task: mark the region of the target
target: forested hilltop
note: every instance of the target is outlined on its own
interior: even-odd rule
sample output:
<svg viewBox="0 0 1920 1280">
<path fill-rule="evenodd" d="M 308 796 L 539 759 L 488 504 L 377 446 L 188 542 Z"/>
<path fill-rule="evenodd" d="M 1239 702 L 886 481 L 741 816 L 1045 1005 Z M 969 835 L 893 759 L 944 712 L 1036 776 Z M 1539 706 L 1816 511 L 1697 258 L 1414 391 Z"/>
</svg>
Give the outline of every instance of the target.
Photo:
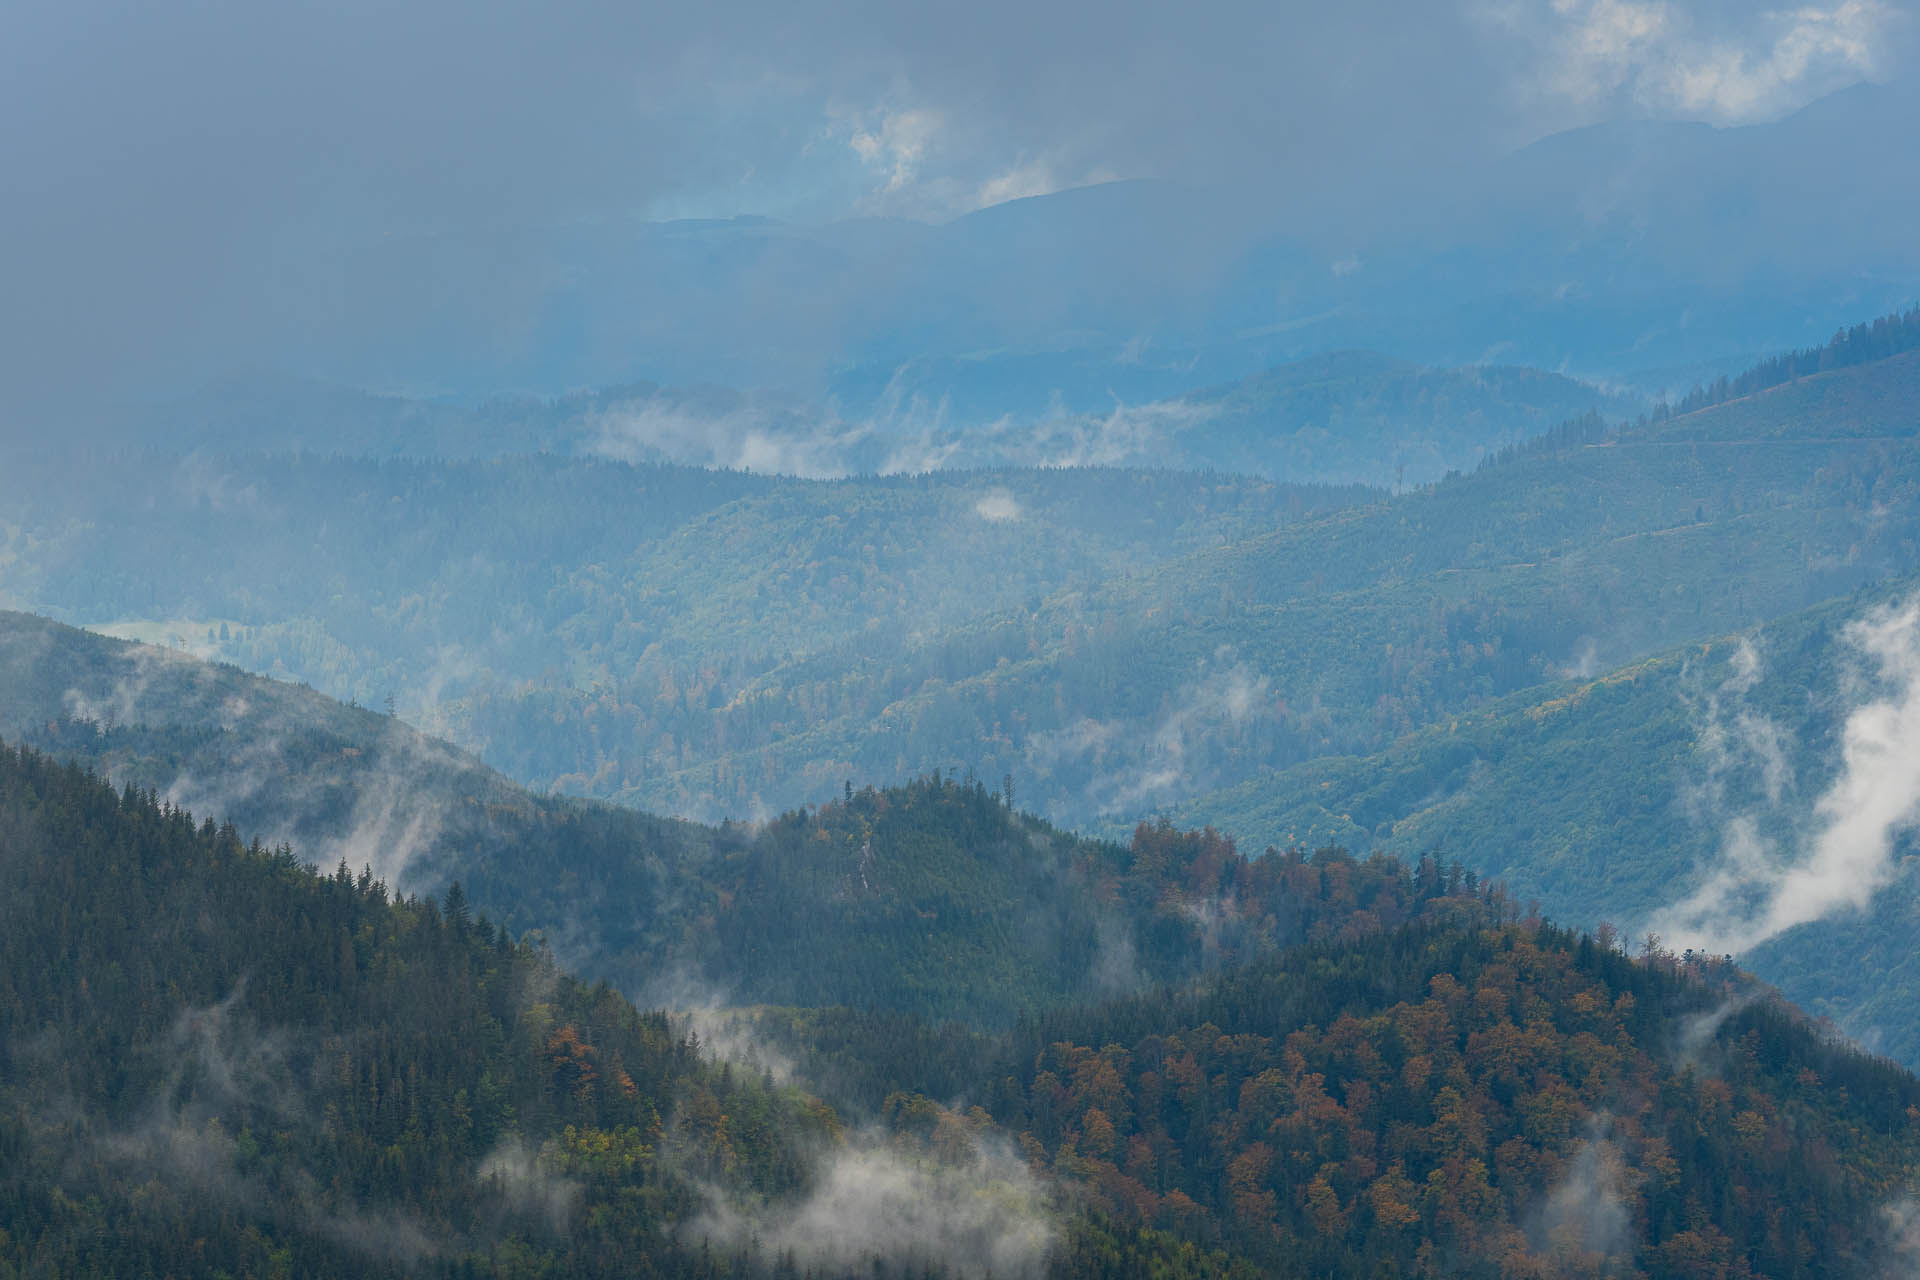
<svg viewBox="0 0 1920 1280">
<path fill-rule="evenodd" d="M 710 1186 L 749 1196 L 796 1191 L 813 1144 L 838 1138 L 833 1114 L 805 1098 L 715 1066 L 659 1015 L 640 1015 L 607 986 L 586 987 L 469 909 L 457 891 L 443 900 L 390 897 L 384 885 L 346 871 L 317 876 L 284 849 L 269 849 L 129 788 L 120 792 L 74 767 L 0 748 L 0 854 L 10 891 L 0 903 L 0 1107 L 0 1265 L 13 1275 L 209 1275 L 524 1274 L 718 1275 L 750 1273 L 745 1261 L 676 1234 L 706 1210 Z"/>
<path fill-rule="evenodd" d="M 828 1078 L 859 1126 L 761 1067 L 717 1061 L 683 1025 L 636 1011 L 606 985 L 584 986 L 474 910 L 464 892 L 403 897 L 343 866 L 324 876 L 223 826 L 42 756 L 0 748 L 0 855 L 13 891 L 0 909 L 0 1274 L 831 1276 L 844 1274 L 1234 1277 L 1443 1271 L 1465 1275 L 1783 1276 L 1880 1273 L 1902 1261 L 1920 1133 L 1920 1080 L 1832 1043 L 1729 967 L 1622 953 L 1532 920 L 1435 865 L 1288 860 L 1304 945 L 1218 977 L 1031 1018 L 954 1056 L 923 1052 L 959 1033 L 849 1009 L 761 1014 L 759 1058 L 794 1050 L 807 1071 L 858 1065 Z M 736 1025 L 715 1031 L 722 1054 L 754 1053 Z"/>
<path fill-rule="evenodd" d="M 1920 1135 L 1920 1083 L 1900 1069 L 1838 1045 L 1727 967 L 1655 953 L 1636 960 L 1552 926 L 1477 920 L 1467 899 L 1452 923 L 1405 926 L 1349 942 L 1318 944 L 1198 988 L 1060 1012 L 1012 1035 L 987 1071 L 986 1111 L 1017 1135 L 1020 1150 L 1120 1222 L 1147 1222 L 1246 1254 L 1270 1274 L 1692 1277 L 1898 1274 L 1908 1266 L 1886 1233 L 1902 1217 Z M 892 1094 L 885 1107 L 910 1123 L 933 1124 L 927 1101 Z M 885 1063 L 894 1032 L 864 1048 Z"/>
<path fill-rule="evenodd" d="M 443 893 L 452 882 L 518 934 L 537 929 L 570 965 L 655 999 L 806 1005 L 847 1003 L 996 1028 L 1024 1013 L 1245 963 L 1331 929 L 1353 934 L 1412 919 L 1424 898 L 1377 899 L 1378 881 L 1327 872 L 1358 864 L 1346 853 L 1324 852 L 1307 871 L 1300 852 L 1249 859 L 1218 834 L 1144 825 L 1121 843 L 1078 838 L 1018 810 L 1000 782 L 937 773 L 896 788 L 844 785 L 841 799 L 760 825 L 705 827 L 591 802 L 533 795 L 391 717 L 173 654 L 17 615 L 0 618 L 0 650 L 10 658 L 0 700 L 0 726 L 49 753 L 89 763 L 119 780 L 272 834 L 318 864 L 367 868 L 405 892 Z"/>
<path fill-rule="evenodd" d="M 588 986 L 558 969 L 550 953 L 495 926 L 456 886 L 440 899 L 396 894 L 362 872 L 316 873 L 290 853 L 50 758 L 0 745 L 0 863 L 10 888 L 0 914 L 0 1276 L 649 1276 L 705 1278 L 1163 1275 L 1177 1280 L 1254 1275 L 1232 1257 L 1109 1217 L 1083 1215 L 1043 1174 L 1005 1151 L 986 1117 L 942 1111 L 937 1139 L 907 1127 L 853 1129 L 816 1097 L 714 1055 L 687 1022 L 637 1010 L 604 982 Z"/>
</svg>

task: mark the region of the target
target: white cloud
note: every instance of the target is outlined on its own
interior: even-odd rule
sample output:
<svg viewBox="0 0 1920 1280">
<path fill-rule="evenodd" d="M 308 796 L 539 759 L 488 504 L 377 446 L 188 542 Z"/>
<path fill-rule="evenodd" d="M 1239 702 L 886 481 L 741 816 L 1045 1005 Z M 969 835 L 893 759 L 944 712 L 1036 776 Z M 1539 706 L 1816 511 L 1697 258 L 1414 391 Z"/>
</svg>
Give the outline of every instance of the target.
<svg viewBox="0 0 1920 1280">
<path fill-rule="evenodd" d="M 936 1163 L 895 1150 L 883 1136 L 857 1134 L 821 1164 L 809 1193 L 797 1203 L 746 1209 L 714 1196 L 707 1215 L 689 1230 L 688 1236 L 752 1245 L 768 1256 L 792 1255 L 803 1267 L 864 1270 L 874 1259 L 887 1259 L 904 1268 L 935 1261 L 959 1276 L 1038 1277 L 1057 1239 L 1044 1189 L 1022 1161 L 1001 1145 L 976 1138 L 972 1150 L 953 1162 Z"/>
<path fill-rule="evenodd" d="M 1551 0 L 1551 4 L 1509 3 L 1482 6 L 1481 16 L 1518 34 L 1534 55 L 1533 69 L 1522 77 L 1523 96 L 1587 112 L 1626 106 L 1654 116 L 1676 116 L 1724 124 L 1748 123 L 1781 115 L 1826 92 L 1885 74 L 1890 37 L 1902 14 L 1883 0 L 1842 0 L 1837 4 L 1765 9 L 1744 5 L 1685 5 L 1663 0 Z"/>
<path fill-rule="evenodd" d="M 1797 926 L 1863 907 L 1895 876 L 1894 841 L 1920 821 L 1920 598 L 1878 611 L 1849 625 L 1843 635 L 1851 651 L 1869 667 L 1844 726 L 1841 773 L 1817 801 L 1808 834 L 1787 854 L 1766 837 L 1754 814 L 1738 814 L 1726 822 L 1720 859 L 1689 898 L 1657 915 L 1651 926 L 1673 947 L 1698 947 L 1713 951 L 1742 951 Z M 1749 728 L 1745 732 L 1750 750 L 1758 757 L 1768 791 L 1776 801 L 1791 783 L 1778 735 Z M 1724 744 L 1707 738 L 1709 760 Z"/>
<path fill-rule="evenodd" d="M 1083 759 L 1093 774 L 1085 799 L 1100 813 L 1127 813 L 1195 791 L 1206 771 L 1194 758 L 1212 738 L 1236 733 L 1261 713 L 1271 696 L 1271 681 L 1223 646 L 1181 691 L 1178 702 L 1149 725 L 1085 718 L 1064 729 L 1036 735 L 1027 748 L 1030 760 L 1048 767 Z"/>
<path fill-rule="evenodd" d="M 928 150 L 942 131 L 942 121 L 939 113 L 926 109 L 909 109 L 883 113 L 876 127 L 855 130 L 848 143 L 866 165 L 886 174 L 881 194 L 901 192 L 915 182 Z"/>
<path fill-rule="evenodd" d="M 556 1231 L 564 1231 L 582 1190 L 578 1182 L 558 1176 L 542 1164 L 538 1153 L 513 1136 L 502 1143 L 482 1161 L 476 1172 L 476 1179 L 495 1190 L 516 1211 L 544 1220 Z"/>
<path fill-rule="evenodd" d="M 1590 1121 L 1589 1130 L 1561 1181 L 1554 1187 L 1541 1211 L 1536 1230 L 1542 1245 L 1555 1251 L 1611 1258 L 1629 1255 L 1633 1245 L 1631 1216 L 1626 1197 L 1633 1178 L 1619 1147 L 1609 1137 L 1611 1118 L 1601 1114 Z"/>
<path fill-rule="evenodd" d="M 1013 200 L 1049 194 L 1071 187 L 1116 180 L 1119 175 L 1111 170 L 1102 168 L 1089 171 L 1072 181 L 1063 180 L 1052 163 L 1044 160 L 1022 160 L 997 173 L 982 183 L 973 197 L 974 208 L 985 207 Z"/>
<path fill-rule="evenodd" d="M 658 396 L 626 402 L 595 414 L 589 425 L 588 451 L 625 462 L 662 461 L 818 479 L 840 478 L 850 473 L 849 452 L 871 433 L 867 426 L 827 417 L 804 423 L 752 403 L 711 409 Z"/>
<path fill-rule="evenodd" d="M 995 488 L 980 497 L 974 506 L 975 513 L 982 518 L 991 522 L 1015 521 L 1021 514 L 1020 504 L 1013 494 L 1005 488 Z"/>
</svg>

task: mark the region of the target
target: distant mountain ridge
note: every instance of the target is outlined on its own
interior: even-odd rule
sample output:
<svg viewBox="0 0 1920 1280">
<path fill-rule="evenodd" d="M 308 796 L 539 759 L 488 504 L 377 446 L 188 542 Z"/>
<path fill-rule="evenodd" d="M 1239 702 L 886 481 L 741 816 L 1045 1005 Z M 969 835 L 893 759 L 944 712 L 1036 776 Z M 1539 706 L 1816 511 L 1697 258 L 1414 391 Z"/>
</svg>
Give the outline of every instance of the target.
<svg viewBox="0 0 1920 1280">
<path fill-rule="evenodd" d="M 1122 818 L 1322 754 L 1362 754 L 1588 660 L 1605 668 L 1807 607 L 1907 569 L 1916 516 L 1913 402 L 1920 374 L 1911 352 L 1827 369 L 1723 403 L 1618 429 L 1595 417 L 1515 451 L 1510 463 L 1398 495 L 1201 473 L 1045 468 L 808 483 L 700 469 L 536 458 L 454 463 L 204 457 L 98 463 L 82 473 L 51 459 L 11 472 L 4 587 L 12 601 L 81 621 L 214 632 L 213 651 L 380 706 L 387 694 L 522 781 L 695 817 L 761 816 L 834 795 L 847 777 L 901 780 L 939 768 L 1018 777 L 1025 802 L 1066 823 Z"/>
<path fill-rule="evenodd" d="M 378 394 L 298 378 L 257 373 L 213 383 L 197 394 L 129 413 L 115 426 L 75 437 L 105 447 L 164 453 L 286 454 L 458 460 L 540 453 L 795 474 L 812 477 L 1029 466 L 1122 466 L 1239 472 L 1292 483 L 1398 485 L 1426 483 L 1569 418 L 1591 413 L 1626 417 L 1644 402 L 1543 371 L 1512 367 L 1430 368 L 1364 351 L 1337 351 L 1268 368 L 1232 383 L 1183 392 L 1181 379 L 1154 385 L 1148 352 L 1088 372 L 1107 387 L 1097 408 L 1071 410 L 1042 389 L 1027 413 L 989 412 L 977 419 L 951 400 L 920 401 L 910 378 L 893 384 L 884 408 L 850 415 L 840 404 L 709 387 L 633 384 L 553 397 L 496 397 L 474 405 Z M 924 374 L 942 363 L 931 358 L 917 364 Z"/>
<path fill-rule="evenodd" d="M 235 333 L 222 348 L 250 367 L 291 366 L 304 377 L 460 398 L 645 382 L 726 386 L 841 406 L 847 418 L 867 420 L 890 392 L 950 406 L 966 426 L 1061 406 L 1076 414 L 1177 396 L 1330 350 L 1364 347 L 1429 366 L 1512 363 L 1673 394 L 1767 353 L 1817 343 L 1846 319 L 1912 305 L 1920 293 L 1920 268 L 1903 215 L 1920 192 L 1903 156 L 1920 113 L 1920 91 L 1906 82 L 1845 89 L 1779 121 L 1737 128 L 1621 122 L 1560 134 L 1445 179 L 1387 180 L 1331 201 L 1312 191 L 1279 201 L 1240 191 L 1124 181 L 1010 202 L 937 226 L 885 219 L 813 227 L 747 218 L 652 224 L 625 218 L 391 238 L 348 247 L 311 281 L 299 331 Z"/>
</svg>

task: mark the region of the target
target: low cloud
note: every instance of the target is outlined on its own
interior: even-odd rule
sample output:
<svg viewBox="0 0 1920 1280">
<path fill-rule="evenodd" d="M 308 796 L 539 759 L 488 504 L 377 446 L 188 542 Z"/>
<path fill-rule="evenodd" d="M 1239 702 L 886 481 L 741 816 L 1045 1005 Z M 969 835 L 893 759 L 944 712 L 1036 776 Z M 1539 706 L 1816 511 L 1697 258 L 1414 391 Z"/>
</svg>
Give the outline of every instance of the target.
<svg viewBox="0 0 1920 1280">
<path fill-rule="evenodd" d="M 343 862 L 353 869 L 366 868 L 396 891 L 426 891 L 439 887 L 439 877 L 427 869 L 453 827 L 444 779 L 472 767 L 431 739 L 398 722 L 389 720 L 364 768 L 350 768 L 350 805 L 343 820 L 331 819 L 341 804 L 340 786 L 333 780 L 296 767 L 289 739 L 268 729 L 236 735 L 243 748 L 208 774 L 185 769 L 168 782 L 163 794 L 172 805 L 222 820 L 236 813 L 270 813 L 278 819 L 257 833 L 270 842 L 289 844 L 303 860 L 326 870 Z"/>
<path fill-rule="evenodd" d="M 542 1220 L 558 1233 L 565 1230 L 582 1192 L 579 1182 L 556 1175 L 542 1165 L 539 1154 L 514 1136 L 503 1142 L 480 1163 L 476 1174 L 477 1180 L 496 1191 L 510 1208 L 523 1215 Z"/>
<path fill-rule="evenodd" d="M 1219 405 L 1182 399 L 1116 404 L 1106 413 L 1051 411 L 1033 416 L 1004 416 L 958 428 L 949 421 L 945 403 L 909 395 L 899 384 L 912 370 L 903 365 L 870 416 L 850 420 L 830 405 L 805 407 L 728 393 L 660 392 L 595 411 L 580 428 L 580 449 L 589 454 L 627 462 L 668 462 L 816 479 L 836 479 L 855 474 L 917 474 L 949 468 L 1159 465 L 1179 454 L 1179 437 L 1219 416 Z"/>
<path fill-rule="evenodd" d="M 1726 1022 L 1751 1004 L 1757 997 L 1751 993 L 1743 993 L 1725 999 L 1711 1009 L 1703 1010 L 1680 1019 L 1674 1029 L 1674 1058 L 1676 1069 L 1697 1069 L 1707 1062 L 1708 1051 Z"/>
<path fill-rule="evenodd" d="M 1633 1178 L 1620 1147 L 1610 1139 L 1611 1117 L 1596 1116 L 1563 1176 L 1550 1191 L 1533 1231 L 1540 1251 L 1563 1257 L 1611 1259 L 1630 1255 L 1634 1244 L 1628 1199 Z"/>
<path fill-rule="evenodd" d="M 148 696 L 159 680 L 186 681 L 205 678 L 200 666 L 189 654 L 147 644 L 136 644 L 126 648 L 124 669 L 110 680 L 67 689 L 62 696 L 63 707 L 70 718 L 95 723 L 107 729 L 141 724 Z"/>
<path fill-rule="evenodd" d="M 860 1134 L 823 1158 L 807 1194 L 795 1202 L 744 1208 L 715 1195 L 708 1210 L 685 1234 L 737 1247 L 753 1245 L 770 1257 L 792 1256 L 802 1267 L 864 1269 L 879 1260 L 900 1268 L 936 1263 L 956 1276 L 1020 1278 L 1041 1276 L 1058 1238 L 1044 1189 L 1023 1161 L 995 1140 L 973 1134 L 967 1150 L 937 1160 L 904 1151 L 880 1134 Z"/>
<path fill-rule="evenodd" d="M 1207 770 L 1196 758 L 1206 743 L 1217 735 L 1236 733 L 1272 701 L 1270 680 L 1223 647 L 1182 690 L 1175 703 L 1146 726 L 1085 718 L 1066 728 L 1035 736 L 1028 749 L 1030 760 L 1051 770 L 1066 762 L 1081 761 L 1093 774 L 1086 788 L 1086 800 L 1100 813 L 1132 812 L 1192 791 Z"/>
<path fill-rule="evenodd" d="M 1722 124 L 1750 123 L 1783 114 L 1817 95 L 1885 75 L 1892 37 L 1904 18 L 1897 8 L 1880 0 L 1844 0 L 1834 4 L 1765 9 L 1734 5 L 1684 5 L 1661 0 L 1557 0 L 1551 7 L 1502 3 L 1482 6 L 1482 17 L 1517 34 L 1537 55 L 1534 72 L 1523 82 L 1522 95 L 1585 113 L 1624 106 L 1649 115 L 1679 116 Z"/>
<path fill-rule="evenodd" d="M 1146 984 L 1138 963 L 1131 925 L 1125 919 L 1103 911 L 1096 919 L 1096 951 L 1089 972 L 1089 978 L 1094 991 L 1102 996 L 1127 995 L 1139 990 Z"/>
<path fill-rule="evenodd" d="M 1910 1193 L 1892 1200 L 1881 1208 L 1881 1215 L 1886 1233 L 1884 1242 L 1886 1258 L 1882 1274 L 1889 1277 L 1920 1275 L 1920 1196 Z"/>
<path fill-rule="evenodd" d="M 1585 680 L 1593 678 L 1604 669 L 1596 640 L 1591 637 L 1583 637 L 1570 660 L 1566 663 L 1555 666 L 1551 672 L 1556 678 Z"/>
<path fill-rule="evenodd" d="M 226 997 L 211 1006 L 185 1008 L 152 1051 L 161 1054 L 167 1066 L 140 1119 L 130 1127 L 109 1131 L 95 1141 L 96 1154 L 114 1163 L 144 1167 L 192 1188 L 197 1194 L 258 1211 L 290 1211 L 302 1228 L 336 1241 L 370 1257 L 411 1264 L 441 1251 L 424 1226 L 394 1209 L 369 1212 L 329 1201 L 319 1186 L 302 1171 L 295 1170 L 270 1201 L 257 1180 L 241 1167 L 241 1147 L 233 1132 L 267 1117 L 275 1127 L 314 1129 L 321 1123 L 292 1066 L 294 1037 L 290 1030 L 257 1028 L 241 1012 L 247 984 L 243 977 Z"/>
<path fill-rule="evenodd" d="M 978 1112 L 970 1119 L 929 1103 L 933 1128 L 925 1141 L 872 1128 L 850 1131 L 833 1128 L 833 1140 L 811 1154 L 805 1192 L 775 1201 L 746 1198 L 717 1186 L 706 1186 L 707 1210 L 682 1230 L 683 1238 L 747 1250 L 772 1260 L 790 1257 L 804 1269 L 863 1271 L 879 1262 L 904 1270 L 931 1263 L 956 1276 L 1038 1277 L 1058 1240 L 1051 1191 Z M 663 996 L 677 1023 L 693 1032 L 705 1057 L 770 1076 L 776 1084 L 809 1087 L 793 1061 L 757 1034 L 753 1012 L 726 1006 L 723 993 L 696 976 L 682 973 L 655 983 L 649 994 Z M 1100 976 L 1122 991 L 1136 984 L 1130 941 L 1112 937 L 1101 931 L 1108 967 Z"/>
<path fill-rule="evenodd" d="M 113 664 L 100 664 L 86 683 L 66 689 L 60 701 L 67 716 L 107 731 L 147 725 L 206 726 L 224 731 L 202 752 L 173 761 L 170 775 L 140 778 L 171 804 L 200 816 L 234 822 L 265 841 L 290 845 L 305 860 L 319 866 L 367 867 L 398 890 L 437 889 L 439 880 L 427 867 L 454 827 L 447 780 L 473 774 L 474 764 L 394 718 L 372 721 L 376 732 L 344 747 L 325 731 L 333 709 L 324 707 L 309 721 L 306 695 L 285 689 L 258 698 L 234 694 L 218 670 L 173 651 L 148 645 L 128 645 Z M 109 741 L 108 773 L 119 773 Z"/>
<path fill-rule="evenodd" d="M 1007 463 L 1053 467 L 1115 466 L 1159 461 L 1174 453 L 1176 436 L 1212 420 L 1220 411 L 1216 405 L 1177 399 L 1133 405 L 1118 403 L 1105 415 L 1053 415 L 1019 431 L 1009 433 L 996 445 Z"/>
<path fill-rule="evenodd" d="M 871 428 L 826 417 L 810 420 L 802 415 L 746 400 L 708 406 L 662 395 L 626 402 L 598 412 L 587 423 L 586 451 L 625 462 L 667 462 L 818 479 L 838 479 L 851 473 L 854 449 L 871 435 Z"/>
<path fill-rule="evenodd" d="M 1895 843 L 1920 820 L 1920 597 L 1875 612 L 1848 625 L 1842 637 L 1851 658 L 1860 667 L 1846 683 L 1853 705 L 1845 719 L 1840 774 L 1815 803 L 1812 818 L 1787 849 L 1768 836 L 1757 814 L 1737 814 L 1726 821 L 1720 858 L 1690 897 L 1654 917 L 1651 927 L 1672 946 L 1742 952 L 1797 926 L 1863 907 L 1895 877 Z M 1785 795 L 1791 778 L 1783 739 L 1771 729 L 1748 729 L 1744 739 L 1760 757 L 1769 797 Z M 1708 757 L 1726 748 L 1726 739 L 1706 738 Z M 1744 674 L 1737 660 L 1734 680 L 1758 678 L 1757 667 Z"/>
<path fill-rule="evenodd" d="M 983 519 L 993 522 L 1002 522 L 1016 520 L 1021 516 L 1021 506 L 1013 494 L 1005 488 L 995 488 L 979 498 L 974 505 L 974 512 Z"/>
</svg>

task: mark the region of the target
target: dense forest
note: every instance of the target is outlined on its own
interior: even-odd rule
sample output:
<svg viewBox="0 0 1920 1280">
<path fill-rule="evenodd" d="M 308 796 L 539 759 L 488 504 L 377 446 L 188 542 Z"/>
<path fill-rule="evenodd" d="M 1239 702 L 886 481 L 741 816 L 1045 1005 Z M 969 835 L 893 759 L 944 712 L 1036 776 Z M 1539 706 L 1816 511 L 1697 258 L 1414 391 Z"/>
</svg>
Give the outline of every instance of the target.
<svg viewBox="0 0 1920 1280">
<path fill-rule="evenodd" d="M 1223 1254 L 1106 1216 L 1067 1220 L 1050 1184 L 1000 1149 L 983 1119 L 955 1116 L 933 1142 L 908 1131 L 853 1130 L 816 1097 L 716 1055 L 687 1021 L 638 1011 L 605 983 L 585 984 L 475 910 L 457 882 L 442 898 L 392 895 L 382 882 L 342 866 L 322 875 L 290 853 L 48 757 L 0 746 L 0 861 L 10 889 L 0 909 L 0 1276 L 34 1277 L 157 1275 L 258 1276 L 828 1276 L 1111 1275 L 1110 1260 L 1166 1278 L 1252 1275 Z"/>
<path fill-rule="evenodd" d="M 1224 980 L 1196 996 L 1161 996 L 1043 1019 L 1012 1057 L 1013 1072 L 991 1108 L 1033 1154 L 1091 1187 L 1093 1201 L 1130 1220 L 1174 1222 L 1269 1262 L 1324 1274 L 1585 1275 L 1813 1275 L 1867 1273 L 1884 1264 L 1881 1209 L 1902 1194 L 1914 1160 L 1920 1088 L 1901 1070 L 1841 1048 L 1764 1000 L 1745 1005 L 1737 979 L 1709 963 L 1681 976 L 1671 955 L 1635 960 L 1562 930 L 1512 925 L 1501 928 L 1409 929 L 1342 946 L 1324 945 Z"/>
<path fill-rule="evenodd" d="M 768 1061 L 793 1048 L 860 1126 L 737 1050 L 739 1026 L 697 1031 L 562 974 L 543 948 L 509 938 L 454 885 L 442 898 L 401 897 L 343 865 L 325 875 L 222 826 L 34 753 L 0 748 L 0 848 L 9 881 L 0 982 L 0 1263 L 9 1274 L 552 1275 L 1020 1274 L 1210 1276 L 1410 1273 L 1695 1276 L 1828 1274 L 1892 1264 L 1900 1240 L 1889 1224 L 1920 1156 L 1920 1080 L 1830 1040 L 1722 961 L 1622 950 L 1530 919 L 1456 868 L 1329 855 L 1262 860 L 1291 905 L 1293 946 L 1237 967 L 1104 1003 L 1028 1010 L 1006 1031 L 984 1034 L 860 1008 L 763 1012 L 749 1024 Z M 1213 835 L 1146 828 L 1135 861 L 1256 873 Z"/>
<path fill-rule="evenodd" d="M 1612 669 L 1855 591 L 1915 563 L 1914 352 L 1863 362 L 1872 329 L 1822 372 L 1636 425 L 1552 434 L 1504 465 L 1401 493 L 1282 485 L 1256 478 L 1168 471 L 1012 470 L 807 482 L 667 466 L 539 457 L 453 462 L 213 455 L 88 458 L 84 493 L 64 455 L 27 459 L 3 477 L 5 590 L 13 603 L 282 676 L 418 721 L 526 784 L 704 820 L 759 819 L 833 797 L 847 778 L 894 783 L 938 768 L 1017 778 L 1025 805 L 1065 824 L 1124 821 L 1286 766 L 1335 755 L 1362 755 L 1573 671 Z"/>
<path fill-rule="evenodd" d="M 512 940 L 451 889 L 444 900 L 390 897 L 385 885 L 342 868 L 323 876 L 224 827 L 36 755 L 0 749 L 0 855 L 6 863 L 0 1038 L 4 1052 L 0 1258 L 19 1276 L 156 1274 L 313 1275 L 399 1274 L 429 1263 L 457 1274 L 726 1274 L 733 1265 L 675 1237 L 673 1226 L 702 1212 L 704 1183 L 767 1195 L 799 1187 L 810 1141 L 831 1140 L 837 1122 L 814 1103 L 715 1067 L 660 1015 L 640 1015 L 606 985 L 588 987 L 559 972 L 548 954 Z"/>
<path fill-rule="evenodd" d="M 1403 919 L 1407 909 L 1337 893 L 1290 870 L 1300 854 L 1249 859 L 1218 834 L 1144 825 L 1123 842 L 1081 839 L 1017 810 L 1001 781 L 933 774 L 896 788 L 845 787 L 842 799 L 762 824 L 703 827 L 594 803 L 532 795 L 385 716 L 185 659 L 149 674 L 148 705 L 170 708 L 174 722 L 106 726 L 98 720 L 32 716 L 22 680 L 8 714 L 29 744 L 178 800 L 218 804 L 238 821 L 266 826 L 321 861 L 355 861 L 411 890 L 438 893 L 457 877 L 471 898 L 517 932 L 537 929 L 566 961 L 630 990 L 660 995 L 719 995 L 746 1002 L 809 1005 L 845 1001 L 988 1026 L 1006 1024 L 1022 1009 L 1118 992 L 1248 960 L 1305 937 L 1307 903 L 1320 927 L 1352 917 L 1354 929 Z M 51 683 L 116 684 L 121 665 L 144 651 L 24 619 L 12 639 L 39 638 Z"/>
</svg>

